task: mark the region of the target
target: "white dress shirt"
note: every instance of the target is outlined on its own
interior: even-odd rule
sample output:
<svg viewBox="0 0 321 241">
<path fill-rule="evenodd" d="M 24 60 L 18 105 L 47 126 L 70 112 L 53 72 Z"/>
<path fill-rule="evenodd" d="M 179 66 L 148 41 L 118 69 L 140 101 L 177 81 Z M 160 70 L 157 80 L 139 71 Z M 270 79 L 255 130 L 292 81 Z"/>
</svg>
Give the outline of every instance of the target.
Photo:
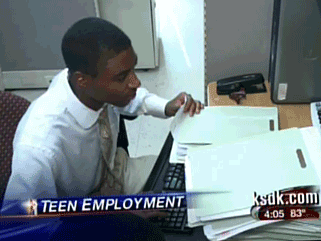
<svg viewBox="0 0 321 241">
<path fill-rule="evenodd" d="M 85 196 L 93 190 L 99 182 L 101 171 L 101 157 L 99 132 L 97 120 L 102 109 L 95 111 L 87 107 L 79 101 L 72 91 L 67 79 L 69 69 L 64 69 L 54 79 L 47 92 L 33 102 L 19 123 L 13 143 L 14 154 L 13 152 L 12 171 L 5 195 L 5 200 L 35 198 L 48 198 L 74 196 Z M 109 104 L 108 110 L 113 139 L 113 151 L 109 161 L 112 163 L 116 150 L 117 139 L 119 128 L 119 119 L 120 113 L 128 115 L 137 115 L 141 114 L 150 115 L 161 118 L 165 118 L 165 106 L 168 101 L 150 93 L 145 88 L 138 88 L 136 97 L 124 108 L 115 107 Z"/>
</svg>

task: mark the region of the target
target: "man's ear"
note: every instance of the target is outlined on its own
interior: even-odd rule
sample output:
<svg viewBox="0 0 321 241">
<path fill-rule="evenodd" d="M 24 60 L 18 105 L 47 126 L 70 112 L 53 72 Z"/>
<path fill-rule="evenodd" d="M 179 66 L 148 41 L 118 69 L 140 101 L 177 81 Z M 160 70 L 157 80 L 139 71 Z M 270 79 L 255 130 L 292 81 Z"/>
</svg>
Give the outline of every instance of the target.
<svg viewBox="0 0 321 241">
<path fill-rule="evenodd" d="M 89 78 L 89 75 L 86 75 L 78 71 L 77 70 L 74 74 L 74 75 L 76 79 L 77 86 L 78 86 L 83 89 L 84 89 L 88 88 L 91 82 Z"/>
</svg>

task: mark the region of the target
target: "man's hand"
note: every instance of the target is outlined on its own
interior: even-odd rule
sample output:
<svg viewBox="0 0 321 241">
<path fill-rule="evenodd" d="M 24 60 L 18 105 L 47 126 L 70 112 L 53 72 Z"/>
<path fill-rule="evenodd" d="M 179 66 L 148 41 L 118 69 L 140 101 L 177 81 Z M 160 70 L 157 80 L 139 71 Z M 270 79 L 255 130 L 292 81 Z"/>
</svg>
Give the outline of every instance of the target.
<svg viewBox="0 0 321 241">
<path fill-rule="evenodd" d="M 180 93 L 177 97 L 172 100 L 168 102 L 165 108 L 165 115 L 169 117 L 174 116 L 182 105 L 184 105 L 185 101 L 185 98 L 187 101 L 184 109 L 184 113 L 188 113 L 189 111 L 190 116 L 193 116 L 195 113 L 198 114 L 200 113 L 201 109 L 204 109 L 204 105 L 199 101 L 195 101 L 192 97 L 192 96 L 183 92 L 184 93 Z"/>
<path fill-rule="evenodd" d="M 244 99 L 246 99 L 246 93 L 244 88 L 241 88 L 241 90 L 237 92 L 234 92 L 229 95 L 229 98 L 235 101 L 236 101 L 237 104 L 241 104 L 241 101 Z"/>
<path fill-rule="evenodd" d="M 134 210 L 136 211 L 131 211 L 131 213 L 141 217 L 145 219 L 151 220 L 155 220 L 167 217 L 169 216 L 169 213 L 165 211 L 161 210 Z"/>
</svg>

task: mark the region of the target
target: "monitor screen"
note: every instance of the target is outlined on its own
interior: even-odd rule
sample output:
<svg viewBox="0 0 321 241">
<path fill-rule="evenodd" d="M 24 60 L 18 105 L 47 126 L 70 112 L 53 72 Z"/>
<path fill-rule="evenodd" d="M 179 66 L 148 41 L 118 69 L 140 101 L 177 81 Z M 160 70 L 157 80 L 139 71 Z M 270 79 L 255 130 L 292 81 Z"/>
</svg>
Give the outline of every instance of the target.
<svg viewBox="0 0 321 241">
<path fill-rule="evenodd" d="M 75 22 L 82 18 L 92 16 L 99 16 L 98 11 L 97 2 L 93 0 L 74 0 L 38 1 L 16 0 L 0 0 L 0 64 L 2 72 L 2 76 L 6 89 L 33 88 L 38 88 L 47 87 L 50 81 L 55 74 L 65 67 L 61 51 L 61 44 L 62 38 L 67 29 Z"/>
<path fill-rule="evenodd" d="M 308 103 L 321 100 L 321 16 L 320 14 L 321 0 L 275 0 L 273 16 L 271 50 L 269 74 L 269 79 L 271 83 L 271 98 L 274 103 L 282 104 L 283 103 Z"/>
</svg>

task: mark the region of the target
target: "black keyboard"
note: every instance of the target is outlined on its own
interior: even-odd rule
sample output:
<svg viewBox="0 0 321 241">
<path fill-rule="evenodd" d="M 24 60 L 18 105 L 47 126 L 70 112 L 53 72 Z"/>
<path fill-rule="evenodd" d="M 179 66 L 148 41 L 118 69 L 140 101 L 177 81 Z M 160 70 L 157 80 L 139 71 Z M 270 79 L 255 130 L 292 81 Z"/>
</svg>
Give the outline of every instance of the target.
<svg viewBox="0 0 321 241">
<path fill-rule="evenodd" d="M 186 191 L 185 186 L 185 175 L 184 164 L 169 164 L 169 166 L 167 169 L 166 176 L 165 174 L 163 190 L 164 191 L 184 192 Z"/>
<path fill-rule="evenodd" d="M 313 102 L 310 104 L 311 116 L 313 126 L 319 128 L 317 129 L 321 130 L 321 102 Z"/>
<path fill-rule="evenodd" d="M 153 221 L 161 227 L 164 232 L 183 233 L 192 233 L 193 229 L 186 226 L 187 222 L 187 211 L 186 207 L 182 207 L 184 208 L 179 208 L 169 209 L 165 211 L 170 215 L 168 217 Z M 186 192 L 185 185 L 185 170 L 183 164 L 169 164 L 164 178 L 163 193 L 170 192 Z M 186 206 L 186 200 L 184 200 L 184 206 Z"/>
</svg>

